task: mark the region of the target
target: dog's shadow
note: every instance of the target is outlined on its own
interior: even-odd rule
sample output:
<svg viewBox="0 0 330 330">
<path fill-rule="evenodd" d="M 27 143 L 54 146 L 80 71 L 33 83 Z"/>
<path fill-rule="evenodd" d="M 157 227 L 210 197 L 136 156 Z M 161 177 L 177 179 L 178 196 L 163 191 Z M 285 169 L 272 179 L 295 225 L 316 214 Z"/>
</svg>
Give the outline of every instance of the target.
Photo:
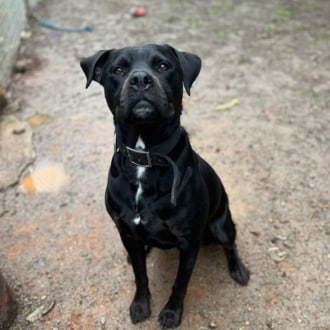
<svg viewBox="0 0 330 330">
<path fill-rule="evenodd" d="M 227 260 L 224 251 L 220 245 L 210 245 L 202 246 L 188 287 L 187 296 L 185 303 L 187 309 L 193 309 L 197 306 L 210 303 L 208 297 L 212 296 L 212 300 L 216 301 L 219 296 L 219 302 L 222 298 L 225 290 L 235 285 L 229 274 L 227 267 Z M 176 277 L 179 261 L 179 253 L 176 249 L 166 250 L 153 249 L 148 258 L 148 271 L 150 283 L 150 287 L 154 303 L 161 306 L 165 303 L 169 296 Z"/>
</svg>

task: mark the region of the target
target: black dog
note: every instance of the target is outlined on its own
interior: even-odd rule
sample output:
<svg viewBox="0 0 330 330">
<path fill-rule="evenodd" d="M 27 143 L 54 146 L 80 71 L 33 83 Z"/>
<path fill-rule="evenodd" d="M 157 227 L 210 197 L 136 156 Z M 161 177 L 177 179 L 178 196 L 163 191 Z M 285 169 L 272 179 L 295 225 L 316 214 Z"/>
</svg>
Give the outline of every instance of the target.
<svg viewBox="0 0 330 330">
<path fill-rule="evenodd" d="M 150 316 L 150 296 L 146 266 L 146 255 L 152 247 L 158 247 L 163 249 L 178 248 L 180 252 L 180 261 L 176 279 L 169 299 L 159 316 L 159 322 L 163 328 L 172 328 L 180 325 L 183 309 L 183 305 L 188 283 L 192 273 L 201 244 L 215 242 L 223 245 L 228 261 L 228 266 L 232 278 L 240 284 L 245 285 L 249 279 L 249 272 L 240 260 L 235 244 L 236 231 L 231 216 L 226 193 L 220 180 L 212 168 L 192 150 L 186 131 L 180 126 L 180 117 L 182 110 L 183 85 L 188 94 L 201 68 L 201 59 L 193 54 L 178 51 L 167 45 L 148 45 L 120 49 L 102 50 L 82 61 L 81 66 L 87 78 L 87 87 L 94 79 L 104 87 L 105 97 L 114 118 L 116 137 L 115 151 L 110 169 L 106 193 L 106 207 L 117 227 L 132 264 L 136 282 L 136 292 L 130 308 L 130 315 L 133 323 L 141 322 Z"/>
</svg>

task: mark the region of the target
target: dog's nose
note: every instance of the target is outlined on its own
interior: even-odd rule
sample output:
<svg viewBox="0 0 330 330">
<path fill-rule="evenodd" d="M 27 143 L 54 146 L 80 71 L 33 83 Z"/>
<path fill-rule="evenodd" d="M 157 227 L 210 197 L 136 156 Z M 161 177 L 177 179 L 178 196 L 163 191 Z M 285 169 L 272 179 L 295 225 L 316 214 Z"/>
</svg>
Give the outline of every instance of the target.
<svg viewBox="0 0 330 330">
<path fill-rule="evenodd" d="M 132 74 L 129 81 L 131 86 L 133 86 L 139 89 L 145 90 L 151 86 L 153 81 L 152 78 L 147 72 L 143 71 L 136 71 L 132 73 Z"/>
</svg>

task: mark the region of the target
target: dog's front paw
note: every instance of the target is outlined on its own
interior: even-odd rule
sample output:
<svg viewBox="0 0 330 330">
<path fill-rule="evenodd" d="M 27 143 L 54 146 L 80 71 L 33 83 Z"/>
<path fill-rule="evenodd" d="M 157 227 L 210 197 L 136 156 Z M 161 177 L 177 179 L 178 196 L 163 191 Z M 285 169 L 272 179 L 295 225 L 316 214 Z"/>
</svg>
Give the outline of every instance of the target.
<svg viewBox="0 0 330 330">
<path fill-rule="evenodd" d="M 130 315 L 132 323 L 136 323 L 141 322 L 145 320 L 149 317 L 151 313 L 149 300 L 145 300 L 141 301 L 137 300 L 133 300 L 130 307 Z"/>
<path fill-rule="evenodd" d="M 178 326 L 181 323 L 182 309 L 172 310 L 174 309 L 169 309 L 165 307 L 161 312 L 159 316 L 159 320 L 160 324 L 162 327 L 162 329 L 170 328 L 174 328 Z"/>
</svg>

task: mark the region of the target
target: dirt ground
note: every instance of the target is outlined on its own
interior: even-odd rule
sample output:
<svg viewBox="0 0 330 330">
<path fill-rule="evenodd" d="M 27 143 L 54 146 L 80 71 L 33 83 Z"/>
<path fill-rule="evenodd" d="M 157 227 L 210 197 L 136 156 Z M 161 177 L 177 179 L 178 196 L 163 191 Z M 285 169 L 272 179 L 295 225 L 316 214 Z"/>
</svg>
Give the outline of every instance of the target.
<svg viewBox="0 0 330 330">
<path fill-rule="evenodd" d="M 32 124 L 34 156 L 32 169 L 41 164 L 60 164 L 70 182 L 61 189 L 51 192 L 24 193 L 20 184 L 11 184 L 0 192 L 0 268 L 16 295 L 19 305 L 19 315 L 11 329 L 158 329 L 157 318 L 169 295 L 177 267 L 177 252 L 154 250 L 147 261 L 152 297 L 152 315 L 150 320 L 135 326 L 130 323 L 128 308 L 134 293 L 134 278 L 116 229 L 106 213 L 103 198 L 108 168 L 113 150 L 113 132 L 112 119 L 104 101 L 101 87 L 95 83 L 85 91 L 85 80 L 78 61 L 100 49 L 147 43 L 167 43 L 177 48 L 198 54 L 203 59 L 203 68 L 191 92 L 191 97 L 185 97 L 183 123 L 189 132 L 195 149 L 214 166 L 226 186 L 238 232 L 238 245 L 243 259 L 251 271 L 251 279 L 248 287 L 241 287 L 232 281 L 227 272 L 223 251 L 215 246 L 202 249 L 189 287 L 181 329 L 202 330 L 306 329 L 319 330 L 330 329 L 330 214 L 329 210 L 330 142 L 330 4 L 329 0 L 251 1 L 236 0 L 208 1 L 143 1 L 148 15 L 132 19 L 131 9 L 141 1 L 91 0 L 70 1 L 43 1 L 34 13 L 37 17 L 65 26 L 89 25 L 94 29 L 88 33 L 70 33 L 41 28 L 34 20 L 30 22 L 31 37 L 23 41 L 20 58 L 28 71 L 14 74 L 10 89 L 11 103 L 20 102 L 20 111 L 6 110 L 22 122 Z M 27 322 L 27 316 L 44 306 L 43 316 L 32 322 Z M 32 122 L 37 113 L 43 120 Z"/>
</svg>

